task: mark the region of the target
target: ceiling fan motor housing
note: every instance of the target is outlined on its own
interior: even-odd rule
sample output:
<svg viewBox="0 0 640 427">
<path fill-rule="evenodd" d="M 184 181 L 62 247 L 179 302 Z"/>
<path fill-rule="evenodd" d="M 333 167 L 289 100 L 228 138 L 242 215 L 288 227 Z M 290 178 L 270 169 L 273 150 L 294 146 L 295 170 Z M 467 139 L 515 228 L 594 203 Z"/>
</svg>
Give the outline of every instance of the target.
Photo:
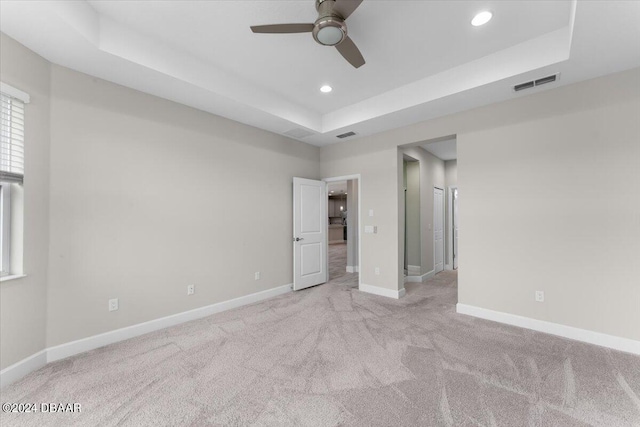
<svg viewBox="0 0 640 427">
<path fill-rule="evenodd" d="M 320 44 L 327 46 L 334 46 L 340 44 L 347 36 L 347 27 L 343 18 L 332 10 L 336 0 L 316 0 L 316 8 L 318 11 L 318 18 L 315 22 L 312 34 L 315 40 Z"/>
</svg>

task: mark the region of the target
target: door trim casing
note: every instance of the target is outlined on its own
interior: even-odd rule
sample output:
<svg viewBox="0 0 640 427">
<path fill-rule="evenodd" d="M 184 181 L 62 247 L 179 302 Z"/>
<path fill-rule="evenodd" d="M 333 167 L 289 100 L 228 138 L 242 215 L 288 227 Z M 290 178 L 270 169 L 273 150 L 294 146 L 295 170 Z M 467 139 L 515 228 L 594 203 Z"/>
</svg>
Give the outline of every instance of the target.
<svg viewBox="0 0 640 427">
<path fill-rule="evenodd" d="M 453 227 L 453 189 L 457 190 L 459 186 L 455 185 L 456 186 L 449 186 L 447 190 L 447 205 L 448 209 L 447 222 L 447 235 L 450 240 L 447 253 L 448 257 L 449 263 L 445 263 L 445 270 L 454 270 L 453 253 L 453 248 L 455 236 L 454 233 L 455 231 Z"/>
<path fill-rule="evenodd" d="M 433 189 L 442 191 L 443 200 L 442 207 L 443 236 L 442 242 L 443 248 L 442 252 L 443 254 L 442 271 L 445 271 L 446 267 L 445 258 L 445 251 L 446 247 L 445 236 L 445 232 L 446 232 L 444 224 L 445 216 L 445 197 L 446 193 L 445 189 L 435 186 L 434 185 Z M 434 217 L 432 230 L 433 250 L 433 270 L 435 274 L 437 274 L 436 269 L 436 253 L 435 222 L 435 215 Z M 434 204 L 434 215 L 435 213 L 435 202 Z M 435 193 L 434 195 L 434 202 L 435 200 Z"/>
</svg>

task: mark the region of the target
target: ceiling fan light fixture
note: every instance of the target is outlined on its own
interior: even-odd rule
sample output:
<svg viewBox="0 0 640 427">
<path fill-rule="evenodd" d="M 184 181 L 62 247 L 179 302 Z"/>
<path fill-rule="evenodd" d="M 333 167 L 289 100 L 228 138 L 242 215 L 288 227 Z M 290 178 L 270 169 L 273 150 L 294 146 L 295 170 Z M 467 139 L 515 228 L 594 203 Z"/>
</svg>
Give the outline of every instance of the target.
<svg viewBox="0 0 640 427">
<path fill-rule="evenodd" d="M 492 18 L 492 13 L 489 11 L 482 11 L 475 15 L 471 22 L 472 26 L 481 26 L 489 22 Z"/>
<path fill-rule="evenodd" d="M 326 46 L 333 46 L 348 63 L 357 69 L 366 63 L 365 59 L 353 40 L 349 37 L 345 20 L 359 7 L 363 0 L 315 0 L 318 17 L 314 23 L 294 23 L 255 25 L 250 27 L 253 33 L 270 34 L 312 33 L 314 40 L 319 44 Z"/>
<path fill-rule="evenodd" d="M 315 40 L 319 43 L 326 46 L 334 46 L 340 44 L 346 37 L 347 33 L 346 24 L 342 21 L 332 18 L 322 20 L 316 23 L 312 33 Z"/>
</svg>

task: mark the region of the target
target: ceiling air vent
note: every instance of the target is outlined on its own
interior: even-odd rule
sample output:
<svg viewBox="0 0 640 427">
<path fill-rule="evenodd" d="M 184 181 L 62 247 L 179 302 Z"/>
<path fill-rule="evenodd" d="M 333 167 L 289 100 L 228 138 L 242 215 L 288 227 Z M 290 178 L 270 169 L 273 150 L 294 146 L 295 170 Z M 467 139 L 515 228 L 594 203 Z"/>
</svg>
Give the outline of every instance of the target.
<svg viewBox="0 0 640 427">
<path fill-rule="evenodd" d="M 514 91 L 519 91 L 531 88 L 556 81 L 559 74 L 555 74 L 549 76 L 523 83 L 513 86 Z"/>
<path fill-rule="evenodd" d="M 344 138 L 350 137 L 356 135 L 356 133 L 351 131 L 350 132 L 342 133 L 344 134 L 337 135 L 337 138 L 343 139 Z"/>
<path fill-rule="evenodd" d="M 535 85 L 534 81 L 529 81 L 531 82 L 528 82 L 520 84 L 514 86 L 514 91 L 519 91 L 531 88 L 535 86 Z"/>
<path fill-rule="evenodd" d="M 535 81 L 535 85 L 538 86 L 543 84 L 550 83 L 556 81 L 556 75 L 551 75 L 537 80 Z"/>
</svg>

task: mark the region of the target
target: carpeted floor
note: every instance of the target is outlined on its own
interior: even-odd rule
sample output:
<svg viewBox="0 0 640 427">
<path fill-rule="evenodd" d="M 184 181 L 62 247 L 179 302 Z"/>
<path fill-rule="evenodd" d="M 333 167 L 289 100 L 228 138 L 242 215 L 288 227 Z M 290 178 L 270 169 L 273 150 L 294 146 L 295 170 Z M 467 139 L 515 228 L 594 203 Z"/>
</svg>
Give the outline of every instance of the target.
<svg viewBox="0 0 640 427">
<path fill-rule="evenodd" d="M 344 273 L 329 283 L 115 344 L 49 365 L 2 391 L 2 402 L 81 402 L 81 414 L 1 414 L 1 426 L 105 426 L 186 425 L 329 426 L 338 425 L 371 426 L 619 426 L 640 425 L 640 357 L 539 333 L 456 314 L 456 272 L 444 272 L 423 284 L 407 284 L 407 296 L 398 301 L 357 291 L 356 275 Z"/>
</svg>

